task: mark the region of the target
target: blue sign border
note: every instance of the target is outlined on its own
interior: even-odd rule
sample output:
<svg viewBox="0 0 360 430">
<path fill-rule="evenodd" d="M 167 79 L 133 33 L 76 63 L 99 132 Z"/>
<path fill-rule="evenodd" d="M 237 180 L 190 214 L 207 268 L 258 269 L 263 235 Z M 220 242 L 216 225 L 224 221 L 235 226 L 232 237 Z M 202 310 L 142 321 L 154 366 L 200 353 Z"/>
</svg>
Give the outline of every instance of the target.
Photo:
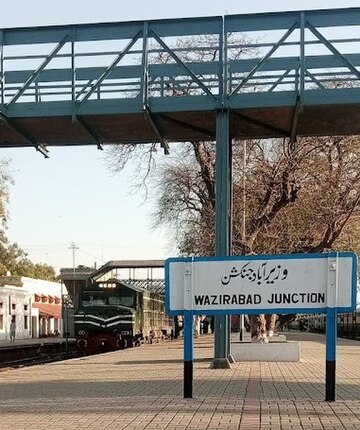
<svg viewBox="0 0 360 430">
<path fill-rule="evenodd" d="M 351 307 L 338 307 L 336 311 L 340 313 L 353 312 L 356 308 L 357 282 L 357 255 L 352 252 L 332 252 L 328 253 L 300 254 L 267 254 L 240 256 L 218 257 L 180 257 L 168 258 L 165 263 L 165 305 L 166 313 L 171 316 L 180 315 L 184 314 L 184 309 L 170 310 L 170 287 L 169 283 L 170 267 L 170 263 L 181 262 L 226 261 L 261 260 L 268 259 L 266 260 L 282 259 L 286 260 L 293 259 L 306 259 L 315 258 L 319 259 L 338 258 L 351 258 L 353 263 L 352 272 L 352 284 Z M 327 306 L 316 308 L 297 308 L 285 309 L 281 308 L 267 309 L 227 310 L 212 309 L 200 310 L 192 310 L 193 315 L 225 315 L 258 314 L 299 314 L 308 313 L 312 314 L 319 313 L 326 313 Z"/>
</svg>

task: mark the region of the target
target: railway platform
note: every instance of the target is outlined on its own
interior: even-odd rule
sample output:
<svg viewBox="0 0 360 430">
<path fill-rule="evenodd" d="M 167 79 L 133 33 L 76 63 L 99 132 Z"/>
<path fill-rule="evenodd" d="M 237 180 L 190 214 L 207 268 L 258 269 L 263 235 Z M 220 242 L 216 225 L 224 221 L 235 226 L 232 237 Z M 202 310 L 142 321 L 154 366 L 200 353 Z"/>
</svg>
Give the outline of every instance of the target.
<svg viewBox="0 0 360 430">
<path fill-rule="evenodd" d="M 42 345 L 46 344 L 50 345 L 51 344 L 62 344 L 66 343 L 66 339 L 61 337 L 45 337 L 43 338 L 16 339 L 13 343 L 9 340 L 0 340 L 0 350 L 9 349 L 20 348 L 25 347 Z M 74 343 L 75 339 L 70 337 L 68 340 L 69 343 Z"/>
<path fill-rule="evenodd" d="M 54 357 L 55 360 L 62 356 L 66 357 L 70 356 L 75 357 L 76 340 L 72 338 L 65 339 L 60 337 L 48 337 L 44 338 L 17 339 L 13 343 L 8 340 L 0 340 L 0 371 L 9 366 L 20 366 L 35 362 L 35 361 L 40 362 L 45 360 L 50 360 L 50 357 Z"/>
<path fill-rule="evenodd" d="M 182 391 L 183 379 L 183 346 L 180 340 L 159 343 L 121 351 L 3 372 L 0 379 L 0 430 L 20 429 L 35 430 L 81 430 L 85 429 L 98 430 L 223 430 L 228 429 L 253 430 L 260 429 L 275 430 L 306 429 L 360 429 L 360 343 L 339 338 L 337 364 L 337 401 L 330 403 L 324 402 L 325 362 L 324 336 L 306 333 L 294 333 L 286 334 L 289 340 L 300 340 L 302 349 L 302 361 L 293 363 L 243 362 L 233 364 L 231 369 L 209 369 L 213 353 L 213 335 L 205 335 L 195 340 L 194 389 L 194 399 L 184 399 Z"/>
</svg>

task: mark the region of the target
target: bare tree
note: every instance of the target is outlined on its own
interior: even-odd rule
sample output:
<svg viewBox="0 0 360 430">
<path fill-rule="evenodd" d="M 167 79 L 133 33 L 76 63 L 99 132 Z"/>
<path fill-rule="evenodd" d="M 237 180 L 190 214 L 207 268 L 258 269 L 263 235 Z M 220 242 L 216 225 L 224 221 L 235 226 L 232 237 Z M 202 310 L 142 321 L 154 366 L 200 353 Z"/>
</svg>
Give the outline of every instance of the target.
<svg viewBox="0 0 360 430">
<path fill-rule="evenodd" d="M 234 147 L 233 236 L 233 251 L 234 255 L 273 253 L 316 252 L 341 248 L 354 249 L 354 236 L 359 237 L 358 215 L 360 206 L 360 173 L 358 167 L 360 160 L 360 138 L 344 137 L 300 139 L 295 148 L 280 140 L 248 141 L 246 172 L 241 161 L 243 148 L 241 142 L 237 142 Z M 168 224 L 175 232 L 180 251 L 188 255 L 213 255 L 214 250 L 215 184 L 215 159 L 214 144 L 210 142 L 192 142 L 179 152 L 179 161 L 164 165 L 158 180 L 159 196 L 156 222 Z M 252 318 L 252 336 L 261 339 L 266 339 L 266 330 L 273 332 L 276 320 L 274 316 L 267 318 Z M 245 210 L 246 216 L 246 233 L 242 233 L 242 218 Z M 245 191 L 246 199 L 241 198 Z M 352 235 L 346 233 L 351 229 Z"/>
</svg>

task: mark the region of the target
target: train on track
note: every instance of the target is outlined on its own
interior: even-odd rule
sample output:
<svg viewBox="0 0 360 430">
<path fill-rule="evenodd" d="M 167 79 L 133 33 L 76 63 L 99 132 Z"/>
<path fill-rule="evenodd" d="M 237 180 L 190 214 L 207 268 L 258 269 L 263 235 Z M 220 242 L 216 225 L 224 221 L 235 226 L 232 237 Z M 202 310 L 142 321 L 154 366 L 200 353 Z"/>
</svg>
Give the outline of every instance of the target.
<svg viewBox="0 0 360 430">
<path fill-rule="evenodd" d="M 94 281 L 87 284 L 80 296 L 79 307 L 74 316 L 75 333 L 77 348 L 81 355 L 98 353 L 138 346 L 145 342 L 154 342 L 171 334 L 171 321 L 165 312 L 164 295 L 153 287 L 156 283 L 140 286 L 130 280 L 125 281 L 112 278 L 105 281 Z"/>
</svg>

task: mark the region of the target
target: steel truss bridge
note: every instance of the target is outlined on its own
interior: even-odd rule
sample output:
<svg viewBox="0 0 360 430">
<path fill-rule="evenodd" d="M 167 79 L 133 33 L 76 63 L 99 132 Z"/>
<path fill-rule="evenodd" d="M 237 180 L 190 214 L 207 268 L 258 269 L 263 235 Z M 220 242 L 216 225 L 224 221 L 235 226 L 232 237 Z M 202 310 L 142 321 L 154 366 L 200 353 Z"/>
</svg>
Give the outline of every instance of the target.
<svg viewBox="0 0 360 430">
<path fill-rule="evenodd" d="M 240 15 L 217 17 L 11 29 L 0 30 L 0 147 L 34 147 L 46 154 L 46 146 L 95 144 L 118 143 L 160 142 L 167 152 L 169 141 L 216 139 L 216 112 L 229 112 L 229 133 L 231 137 L 253 138 L 289 137 L 293 140 L 299 135 L 357 134 L 360 130 L 360 70 L 360 40 L 358 36 L 360 21 L 360 8 L 346 9 Z"/>
<path fill-rule="evenodd" d="M 360 134 L 360 8 L 352 8 L 200 18 L 30 28 L 0 29 L 0 147 L 34 147 L 47 157 L 49 146 L 96 145 L 100 150 L 103 144 L 160 142 L 165 152 L 169 151 L 168 141 L 216 140 L 216 256 L 226 256 L 230 254 L 231 233 L 231 138 L 286 138 L 292 145 L 298 136 Z M 218 316 L 215 322 L 215 352 L 214 367 L 228 367 L 229 332 L 227 316 Z"/>
</svg>

